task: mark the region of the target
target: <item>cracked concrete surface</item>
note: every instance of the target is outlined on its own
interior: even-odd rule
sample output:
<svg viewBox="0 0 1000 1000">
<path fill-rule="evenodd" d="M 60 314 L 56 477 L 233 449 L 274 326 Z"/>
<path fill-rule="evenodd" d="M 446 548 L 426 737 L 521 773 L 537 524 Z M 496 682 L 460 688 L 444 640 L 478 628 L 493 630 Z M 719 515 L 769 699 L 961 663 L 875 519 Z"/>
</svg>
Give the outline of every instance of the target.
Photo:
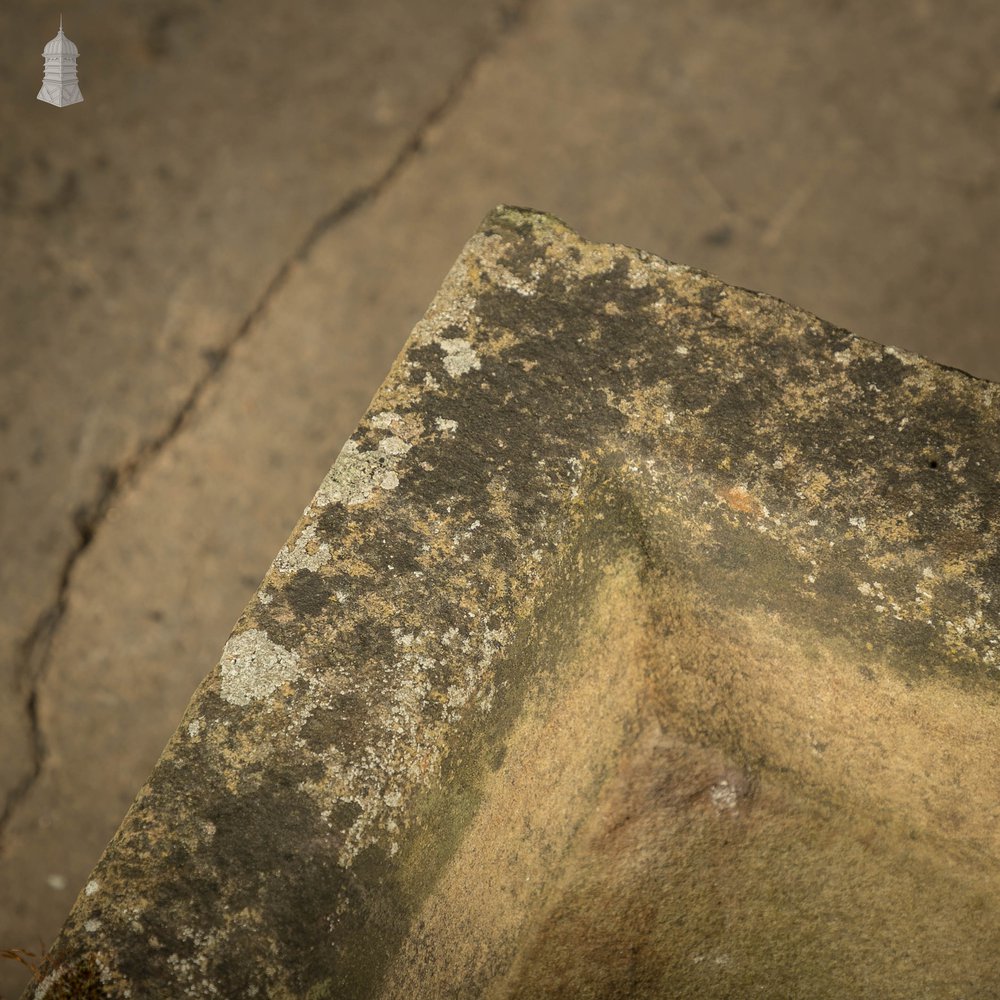
<svg viewBox="0 0 1000 1000">
<path fill-rule="evenodd" d="M 10 695 L 0 701 L 0 948 L 47 944 L 260 578 L 474 225 L 500 200 L 550 210 L 587 236 L 645 247 L 790 300 L 862 335 L 1000 380 L 995 342 L 1000 86 L 995 60 L 1000 14 L 982 1 L 945 16 L 921 1 L 876 11 L 857 3 L 797 5 L 630 1 L 610 9 L 594 0 L 535 0 L 525 9 L 492 3 L 293 4 L 271 9 L 162 3 L 141 13 L 122 0 L 97 17 L 66 12 L 66 32 L 78 43 L 84 104 L 59 111 L 35 101 L 41 46 L 53 33 L 59 9 L 0 13 L 0 72 L 11 82 L 0 105 L 0 260 L 0 535 L 0 675 Z M 13 963 L 0 963 L 0 995 L 12 994 L 24 980 Z"/>
</svg>

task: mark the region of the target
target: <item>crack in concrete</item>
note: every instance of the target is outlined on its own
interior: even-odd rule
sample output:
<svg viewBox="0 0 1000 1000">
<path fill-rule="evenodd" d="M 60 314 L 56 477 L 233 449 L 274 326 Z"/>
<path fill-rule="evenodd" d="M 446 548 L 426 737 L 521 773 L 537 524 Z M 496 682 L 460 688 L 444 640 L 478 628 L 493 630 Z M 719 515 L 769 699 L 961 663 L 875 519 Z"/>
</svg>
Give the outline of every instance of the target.
<svg viewBox="0 0 1000 1000">
<path fill-rule="evenodd" d="M 297 249 L 282 263 L 258 300 L 227 343 L 203 355 L 209 363 L 206 371 L 194 382 L 188 395 L 164 431 L 140 446 L 132 456 L 124 460 L 117 469 L 105 468 L 100 491 L 95 500 L 78 508 L 73 518 L 78 540 L 64 561 L 54 602 L 42 612 L 23 643 L 20 660 L 15 669 L 15 680 L 21 691 L 26 685 L 25 712 L 28 718 L 32 756 L 31 771 L 9 792 L 0 817 L 0 854 L 2 858 L 5 833 L 15 811 L 41 776 L 47 752 L 38 717 L 38 690 L 45 673 L 52 644 L 65 612 L 73 569 L 94 538 L 116 496 L 181 432 L 208 386 L 218 378 L 237 344 L 244 340 L 268 305 L 286 284 L 294 266 L 305 261 L 319 240 L 329 231 L 366 204 L 376 199 L 423 147 L 425 134 L 459 101 L 479 65 L 523 22 L 528 9 L 537 0 L 515 0 L 498 6 L 499 29 L 469 57 L 442 97 L 426 114 L 387 167 L 375 180 L 353 191 L 337 206 L 315 222 Z"/>
</svg>

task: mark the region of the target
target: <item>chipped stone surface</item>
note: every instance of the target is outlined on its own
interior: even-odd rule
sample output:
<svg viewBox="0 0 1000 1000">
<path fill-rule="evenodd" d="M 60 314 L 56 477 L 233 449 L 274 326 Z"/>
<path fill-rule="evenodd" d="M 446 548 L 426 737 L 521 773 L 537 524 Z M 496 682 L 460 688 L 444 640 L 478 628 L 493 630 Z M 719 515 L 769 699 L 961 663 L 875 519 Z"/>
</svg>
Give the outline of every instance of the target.
<svg viewBox="0 0 1000 1000">
<path fill-rule="evenodd" d="M 501 206 L 470 241 L 246 610 L 69 917 L 35 998 L 89 980 L 92 996 L 459 997 L 621 997 L 771 995 L 974 996 L 1000 991 L 1000 811 L 995 753 L 1000 665 L 997 594 L 1000 451 L 998 386 L 849 334 L 787 304 L 629 247 L 589 244 L 551 216 Z"/>
</svg>

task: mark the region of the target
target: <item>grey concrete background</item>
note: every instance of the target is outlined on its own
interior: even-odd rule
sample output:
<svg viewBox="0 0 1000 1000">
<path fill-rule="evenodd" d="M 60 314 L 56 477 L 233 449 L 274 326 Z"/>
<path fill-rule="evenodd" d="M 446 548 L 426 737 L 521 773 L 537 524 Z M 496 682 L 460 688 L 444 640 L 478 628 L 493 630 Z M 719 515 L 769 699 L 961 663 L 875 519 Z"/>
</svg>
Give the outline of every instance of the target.
<svg viewBox="0 0 1000 1000">
<path fill-rule="evenodd" d="M 590 239 L 628 243 L 787 299 L 859 334 L 1000 381 L 1000 8 L 993 1 L 721 0 L 292 0 L 288 2 L 42 1 L 0 7 L 0 768 L 0 948 L 47 946 L 252 592 L 468 236 L 500 201 L 552 211 Z M 63 12 L 66 34 L 79 45 L 82 103 L 61 110 L 37 101 L 44 46 Z M 26 970 L 0 961 L 0 996 L 16 996 Z"/>
</svg>

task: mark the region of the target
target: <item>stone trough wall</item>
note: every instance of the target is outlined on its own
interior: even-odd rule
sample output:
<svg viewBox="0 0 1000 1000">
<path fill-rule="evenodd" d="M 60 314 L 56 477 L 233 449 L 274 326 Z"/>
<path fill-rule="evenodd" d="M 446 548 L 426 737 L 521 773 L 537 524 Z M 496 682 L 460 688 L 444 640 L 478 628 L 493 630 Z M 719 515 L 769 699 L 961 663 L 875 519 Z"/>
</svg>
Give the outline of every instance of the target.
<svg viewBox="0 0 1000 1000">
<path fill-rule="evenodd" d="M 970 997 L 1000 994 L 1000 778 L 997 771 L 1000 387 L 840 330 L 785 303 L 625 246 L 589 244 L 550 215 L 499 206 L 472 237 L 250 603 L 81 895 L 28 997 L 530 998 L 545 997 Z"/>
</svg>

